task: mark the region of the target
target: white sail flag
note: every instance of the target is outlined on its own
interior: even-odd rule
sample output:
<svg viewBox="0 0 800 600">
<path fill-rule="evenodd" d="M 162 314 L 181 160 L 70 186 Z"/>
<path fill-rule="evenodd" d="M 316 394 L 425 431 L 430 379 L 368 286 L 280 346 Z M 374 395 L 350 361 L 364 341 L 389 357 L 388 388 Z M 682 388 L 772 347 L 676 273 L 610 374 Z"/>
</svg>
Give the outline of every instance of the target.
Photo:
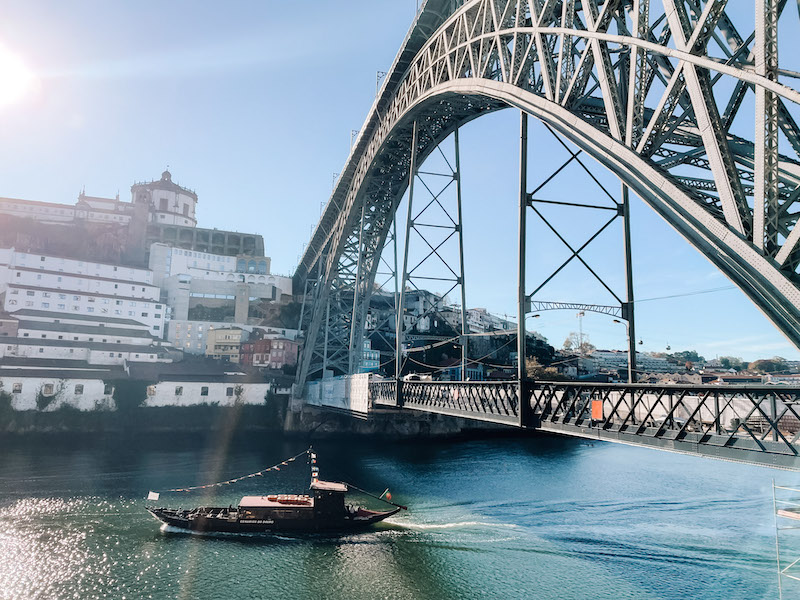
<svg viewBox="0 0 800 600">
<path fill-rule="evenodd" d="M 147 498 L 147 500 L 151 501 L 155 501 L 159 500 L 159 493 L 151 491 L 149 491 Z"/>
</svg>

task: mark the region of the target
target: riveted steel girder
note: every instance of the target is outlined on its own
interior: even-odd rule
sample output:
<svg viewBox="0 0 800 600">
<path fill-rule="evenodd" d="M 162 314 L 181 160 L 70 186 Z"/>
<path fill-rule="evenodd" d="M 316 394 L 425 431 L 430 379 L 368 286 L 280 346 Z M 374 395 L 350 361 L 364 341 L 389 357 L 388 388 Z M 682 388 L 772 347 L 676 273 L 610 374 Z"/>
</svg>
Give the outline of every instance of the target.
<svg viewBox="0 0 800 600">
<path fill-rule="evenodd" d="M 799 230 L 796 226 L 800 162 L 777 152 L 779 130 L 796 151 L 797 128 L 790 112 L 800 106 L 800 92 L 782 82 L 774 43 L 783 0 L 754 0 L 754 8 L 768 13 L 749 37 L 740 35 L 725 10 L 725 0 L 641 0 L 637 2 L 588 0 L 574 3 L 561 0 L 428 0 L 416 19 L 355 142 L 348 161 L 294 277 L 300 285 L 321 261 L 318 298 L 307 326 L 306 347 L 298 379 L 303 382 L 319 349 L 327 307 L 332 306 L 327 338 L 340 346 L 332 355 L 345 356 L 363 328 L 364 300 L 368 295 L 388 227 L 409 181 L 411 125 L 414 121 L 426 124 L 416 152 L 420 162 L 454 129 L 486 113 L 512 105 L 540 119 L 611 170 L 738 285 L 793 343 L 800 346 Z M 730 134 L 740 119 L 757 126 L 751 141 Z M 752 90 L 764 112 L 747 115 L 743 97 Z M 728 81 L 733 96 L 715 93 L 719 81 Z"/>
</svg>

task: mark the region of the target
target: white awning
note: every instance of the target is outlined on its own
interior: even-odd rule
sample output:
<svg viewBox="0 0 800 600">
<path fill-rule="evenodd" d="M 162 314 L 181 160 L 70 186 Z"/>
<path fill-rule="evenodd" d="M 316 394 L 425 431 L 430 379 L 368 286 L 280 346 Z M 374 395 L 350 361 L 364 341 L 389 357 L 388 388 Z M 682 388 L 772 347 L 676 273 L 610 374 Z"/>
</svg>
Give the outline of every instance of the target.
<svg viewBox="0 0 800 600">
<path fill-rule="evenodd" d="M 327 491 L 339 492 L 343 492 L 343 493 L 348 491 L 346 484 L 337 482 L 332 482 L 317 480 L 311 482 L 310 488 L 314 490 Z"/>
</svg>

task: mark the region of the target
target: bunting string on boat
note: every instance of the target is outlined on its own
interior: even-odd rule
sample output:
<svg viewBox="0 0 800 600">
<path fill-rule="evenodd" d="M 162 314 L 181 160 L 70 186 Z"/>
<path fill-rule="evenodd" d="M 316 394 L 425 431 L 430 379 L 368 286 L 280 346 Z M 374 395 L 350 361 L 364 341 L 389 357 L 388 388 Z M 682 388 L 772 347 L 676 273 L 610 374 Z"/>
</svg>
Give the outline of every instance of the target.
<svg viewBox="0 0 800 600">
<path fill-rule="evenodd" d="M 309 455 L 312 472 L 312 479 L 318 479 L 318 469 L 316 466 L 316 453 L 310 448 L 302 452 L 277 464 L 253 473 L 223 481 L 203 485 L 183 487 L 164 490 L 159 493 L 178 492 L 185 492 L 229 485 L 250 478 L 261 476 L 270 471 L 280 471 L 282 467 L 290 466 L 288 465 L 304 455 Z M 150 491 L 148 495 L 148 500 L 158 500 L 159 492 Z"/>
</svg>

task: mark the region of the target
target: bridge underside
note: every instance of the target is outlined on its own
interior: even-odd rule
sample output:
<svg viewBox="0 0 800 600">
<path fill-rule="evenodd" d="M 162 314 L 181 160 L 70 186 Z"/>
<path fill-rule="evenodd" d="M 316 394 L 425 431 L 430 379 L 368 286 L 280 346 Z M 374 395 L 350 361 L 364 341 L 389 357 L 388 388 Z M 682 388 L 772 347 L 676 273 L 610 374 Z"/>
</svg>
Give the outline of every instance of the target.
<svg viewBox="0 0 800 600">
<path fill-rule="evenodd" d="M 573 436 L 621 443 L 785 469 L 800 470 L 800 390 L 771 387 L 707 386 L 694 387 L 617 384 L 583 384 L 571 382 L 527 382 L 521 387 L 518 382 L 403 382 L 376 380 L 369 383 L 371 406 L 395 407 Z M 530 411 L 527 417 L 520 417 L 520 396 Z"/>
</svg>

